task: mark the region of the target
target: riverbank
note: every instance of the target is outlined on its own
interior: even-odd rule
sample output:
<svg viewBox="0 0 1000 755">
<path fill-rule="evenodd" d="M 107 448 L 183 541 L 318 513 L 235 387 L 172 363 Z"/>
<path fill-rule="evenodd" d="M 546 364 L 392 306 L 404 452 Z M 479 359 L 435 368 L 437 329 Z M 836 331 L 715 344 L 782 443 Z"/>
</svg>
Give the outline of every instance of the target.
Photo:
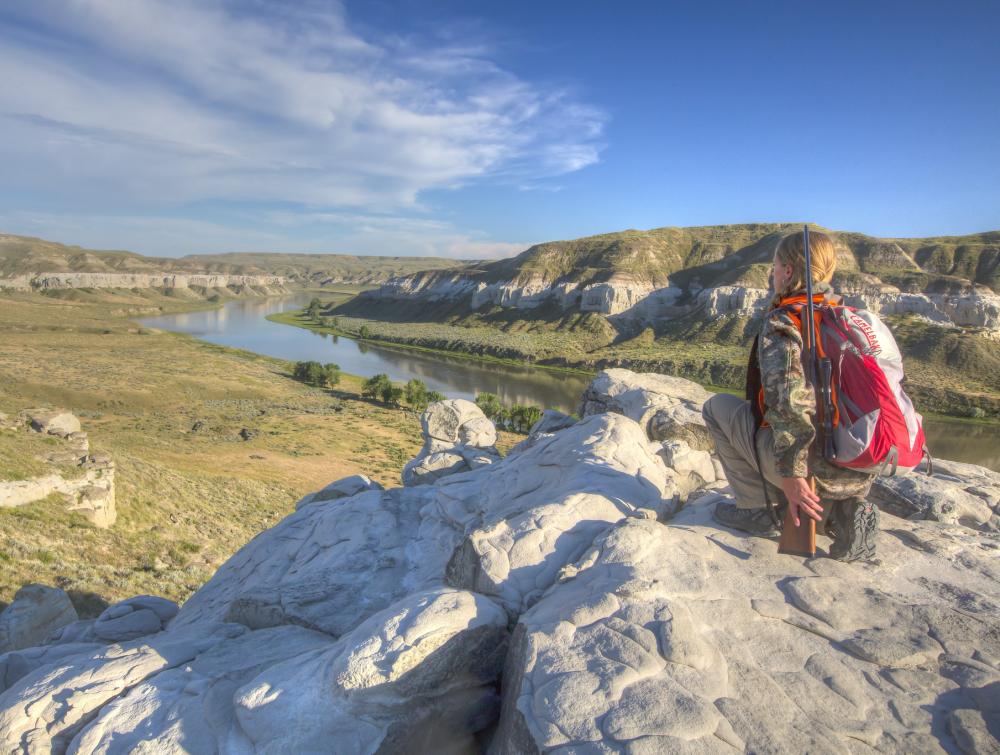
<svg viewBox="0 0 1000 755">
<path fill-rule="evenodd" d="M 333 326 L 325 326 L 315 322 L 302 310 L 292 310 L 268 315 L 265 319 L 272 322 L 298 327 L 318 333 L 347 338 L 362 343 L 389 348 L 400 348 L 419 353 L 425 353 L 454 358 L 518 367 L 527 367 L 545 370 L 555 373 L 579 375 L 592 377 L 597 371 L 571 366 L 561 366 L 528 361 L 522 358 L 505 357 L 489 353 L 480 353 L 442 348 L 418 343 L 413 343 L 403 339 L 380 338 L 360 335 L 360 329 L 353 331 Z M 355 319 L 353 318 L 335 318 L 339 319 Z"/>
<path fill-rule="evenodd" d="M 334 390 L 311 388 L 291 379 L 289 362 L 130 322 L 130 312 L 191 311 L 193 303 L 127 291 L 53 297 L 36 293 L 0 294 L 0 412 L 15 415 L 21 409 L 46 405 L 68 409 L 80 417 L 94 452 L 108 453 L 116 462 L 118 520 L 111 530 L 98 530 L 54 499 L 0 511 L 0 605 L 27 581 L 54 584 L 70 592 L 82 613 L 87 616 L 106 602 L 141 593 L 159 594 L 180 601 L 201 585 L 234 550 L 292 510 L 295 500 L 334 479 L 363 471 L 387 486 L 398 485 L 400 468 L 420 447 L 419 416 L 408 410 L 384 407 L 361 398 L 361 378 L 345 374 Z M 515 437 L 504 434 L 502 443 L 509 447 Z"/>
<path fill-rule="evenodd" d="M 361 343 L 404 349 L 447 357 L 588 376 L 610 367 L 620 367 L 640 372 L 654 372 L 674 375 L 698 382 L 709 390 L 742 393 L 745 376 L 746 348 L 739 344 L 707 342 L 695 339 L 679 339 L 668 343 L 655 339 L 650 329 L 624 340 L 613 341 L 593 327 L 581 331 L 559 331 L 526 320 L 516 332 L 483 325 L 418 322 L 392 322 L 342 315 L 323 316 L 329 325 L 308 316 L 303 310 L 290 310 L 268 316 L 267 320 L 324 334 L 346 337 Z M 970 419 L 1000 428 L 1000 400 L 982 386 L 949 373 L 947 369 L 914 356 L 907 357 L 907 391 L 925 414 L 957 420 Z"/>
</svg>

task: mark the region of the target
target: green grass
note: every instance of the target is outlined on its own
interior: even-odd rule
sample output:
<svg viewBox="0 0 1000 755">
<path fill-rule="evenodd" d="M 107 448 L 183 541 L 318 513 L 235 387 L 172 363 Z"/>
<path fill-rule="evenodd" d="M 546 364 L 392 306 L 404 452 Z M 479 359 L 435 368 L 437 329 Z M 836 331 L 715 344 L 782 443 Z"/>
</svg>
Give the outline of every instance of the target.
<svg viewBox="0 0 1000 755">
<path fill-rule="evenodd" d="M 114 291 L 89 294 L 81 301 L 23 293 L 0 293 L 0 411 L 12 416 L 26 407 L 64 407 L 79 416 L 94 451 L 108 452 L 115 461 L 118 521 L 108 530 L 92 527 L 81 515 L 67 511 L 61 495 L 0 513 L 0 603 L 28 581 L 59 585 L 90 610 L 134 594 L 150 593 L 182 601 L 240 546 L 293 510 L 295 500 L 335 479 L 361 472 L 388 486 L 398 485 L 402 464 L 417 453 L 422 443 L 418 414 L 408 410 L 381 406 L 360 398 L 361 379 L 346 374 L 334 390 L 311 388 L 293 380 L 286 361 L 202 342 L 189 336 L 140 328 L 122 313 L 148 307 L 181 307 L 143 293 Z M 0 433 L 0 457 L 12 472 L 32 474 L 31 451 L 10 444 L 15 435 Z M 507 448 L 519 438 L 502 432 L 501 448 Z M 255 433 L 247 442 L 239 437 L 243 427 Z"/>
</svg>

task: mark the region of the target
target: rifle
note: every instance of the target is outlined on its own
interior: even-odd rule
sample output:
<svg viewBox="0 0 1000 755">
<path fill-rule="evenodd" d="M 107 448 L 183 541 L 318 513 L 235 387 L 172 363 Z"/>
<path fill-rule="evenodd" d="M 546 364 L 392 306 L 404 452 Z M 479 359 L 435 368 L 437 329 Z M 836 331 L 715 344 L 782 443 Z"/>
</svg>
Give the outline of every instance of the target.
<svg viewBox="0 0 1000 755">
<path fill-rule="evenodd" d="M 812 284 L 812 273 L 808 226 L 803 227 L 806 299 L 806 326 L 803 330 L 803 362 L 807 380 L 817 394 L 817 408 L 820 414 L 820 433 L 823 437 L 824 458 L 831 460 L 836 458 L 833 436 L 832 365 L 828 357 L 819 358 L 816 346 L 817 339 Z M 796 527 L 789 508 L 785 515 L 778 549 L 779 553 L 814 557 L 816 546 L 815 520 L 805 515 L 800 515 L 800 524 Z M 815 478 L 811 475 L 808 480 L 811 491 L 816 492 Z"/>
</svg>

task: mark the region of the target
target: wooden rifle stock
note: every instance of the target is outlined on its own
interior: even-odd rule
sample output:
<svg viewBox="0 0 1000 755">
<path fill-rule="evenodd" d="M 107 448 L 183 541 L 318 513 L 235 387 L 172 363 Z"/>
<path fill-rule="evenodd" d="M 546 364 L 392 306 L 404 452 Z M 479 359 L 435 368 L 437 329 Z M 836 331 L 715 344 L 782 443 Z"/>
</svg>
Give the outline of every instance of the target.
<svg viewBox="0 0 1000 755">
<path fill-rule="evenodd" d="M 782 554 L 796 555 L 806 557 L 814 557 L 816 550 L 816 521 L 799 510 L 799 519 L 800 523 L 797 527 L 791 516 L 791 506 L 786 509 L 779 541 L 778 552 Z M 815 493 L 815 478 L 809 477 L 809 488 Z"/>
</svg>

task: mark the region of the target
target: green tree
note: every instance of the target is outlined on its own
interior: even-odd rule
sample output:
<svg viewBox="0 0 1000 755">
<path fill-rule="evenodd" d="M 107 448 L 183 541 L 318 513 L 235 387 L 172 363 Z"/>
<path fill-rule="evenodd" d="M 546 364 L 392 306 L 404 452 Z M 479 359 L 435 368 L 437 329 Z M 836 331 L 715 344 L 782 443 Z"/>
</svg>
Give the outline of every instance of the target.
<svg viewBox="0 0 1000 755">
<path fill-rule="evenodd" d="M 428 405 L 436 402 L 443 401 L 447 398 L 443 394 L 437 391 L 428 391 L 427 396 L 427 401 Z"/>
<path fill-rule="evenodd" d="M 427 386 L 423 381 L 413 378 L 406 383 L 404 391 L 406 401 L 410 406 L 418 411 L 423 411 L 429 403 Z"/>
<path fill-rule="evenodd" d="M 391 386 L 391 382 L 386 374 L 380 373 L 371 377 L 364 382 L 362 388 L 362 396 L 374 400 L 381 398 L 385 385 Z"/>
<path fill-rule="evenodd" d="M 341 376 L 340 368 L 338 364 L 334 363 L 328 363 L 323 365 L 324 375 L 324 384 L 327 386 L 331 386 L 339 384 Z"/>
<path fill-rule="evenodd" d="M 358 334 L 361 339 L 367 339 L 371 338 L 371 332 L 367 325 L 362 325 L 359 330 Z"/>
<path fill-rule="evenodd" d="M 515 404 L 510 411 L 510 422 L 513 429 L 522 432 L 527 432 L 533 424 L 541 418 L 542 414 L 542 410 L 535 406 Z"/>
<path fill-rule="evenodd" d="M 306 310 L 307 315 L 312 319 L 316 319 L 319 315 L 322 305 L 321 301 L 318 298 L 314 297 L 310 302 Z"/>
<path fill-rule="evenodd" d="M 398 406 L 403 396 L 404 392 L 403 388 L 388 383 L 387 385 L 383 385 L 380 394 L 383 403 L 390 406 Z"/>
<path fill-rule="evenodd" d="M 488 418 L 495 422 L 500 418 L 503 408 L 499 398 L 496 394 L 484 392 L 477 395 L 475 401 L 476 404 Z"/>
<path fill-rule="evenodd" d="M 321 387 L 325 387 L 338 384 L 340 380 L 340 369 L 338 364 L 330 363 L 324 365 L 314 361 L 299 361 L 294 365 L 292 374 L 295 379 L 310 385 Z"/>
</svg>

